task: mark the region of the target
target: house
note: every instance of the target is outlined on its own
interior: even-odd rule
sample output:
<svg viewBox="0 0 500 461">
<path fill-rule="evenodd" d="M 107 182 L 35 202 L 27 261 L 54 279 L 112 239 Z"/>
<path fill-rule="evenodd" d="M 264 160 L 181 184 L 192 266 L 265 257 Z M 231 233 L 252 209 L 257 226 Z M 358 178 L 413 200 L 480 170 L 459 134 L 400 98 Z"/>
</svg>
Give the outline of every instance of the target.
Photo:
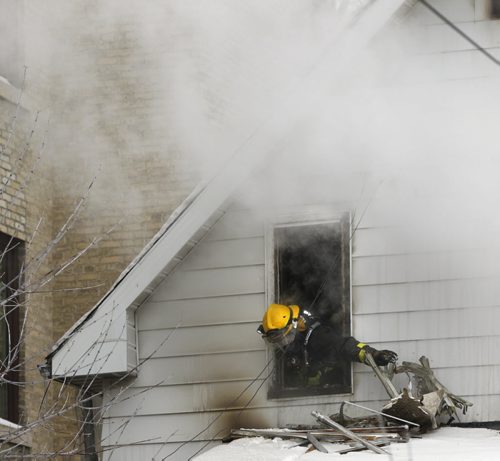
<svg viewBox="0 0 500 461">
<path fill-rule="evenodd" d="M 299 300 L 336 324 L 340 330 L 376 347 L 396 350 L 403 360 L 416 360 L 422 355 L 428 356 L 440 380 L 475 404 L 463 421 L 492 421 L 500 419 L 497 385 L 500 364 L 496 352 L 500 343 L 496 222 L 490 211 L 498 197 L 492 170 L 490 140 L 466 135 L 469 121 L 481 136 L 492 126 L 482 107 L 490 108 L 486 96 L 498 93 L 498 66 L 422 4 L 379 0 L 357 14 L 356 20 L 290 97 L 282 98 L 272 115 L 211 179 L 195 190 L 117 280 L 109 292 L 58 341 L 48 359 L 52 377 L 103 393 L 101 449 L 122 459 L 186 459 L 215 443 L 234 426 L 271 426 L 308 422 L 311 409 L 333 414 L 346 398 L 375 408 L 387 400 L 384 390 L 365 366 L 357 364 L 332 380 L 299 380 L 255 333 L 268 302 Z M 362 94 L 366 113 L 378 118 L 367 121 L 365 113 L 328 112 L 332 101 L 321 92 L 332 78 L 343 89 L 346 75 L 324 73 L 333 60 L 338 70 L 352 61 L 393 17 L 398 17 L 396 28 L 414 54 L 410 62 L 383 91 L 335 93 L 341 111 Z M 499 25 L 485 1 L 434 2 L 444 14 L 496 52 Z M 313 121 L 328 131 L 332 123 L 345 135 L 332 150 L 316 143 L 318 153 L 295 156 L 302 148 L 303 128 L 313 114 L 320 114 Z M 393 109 L 411 105 L 413 110 L 402 112 L 397 124 Z M 384 150 L 381 156 L 364 158 L 363 148 L 370 152 Z M 473 100 L 452 97 L 467 92 Z M 465 119 L 464 131 L 456 130 Z M 436 94 L 436 104 L 428 104 Z"/>
</svg>

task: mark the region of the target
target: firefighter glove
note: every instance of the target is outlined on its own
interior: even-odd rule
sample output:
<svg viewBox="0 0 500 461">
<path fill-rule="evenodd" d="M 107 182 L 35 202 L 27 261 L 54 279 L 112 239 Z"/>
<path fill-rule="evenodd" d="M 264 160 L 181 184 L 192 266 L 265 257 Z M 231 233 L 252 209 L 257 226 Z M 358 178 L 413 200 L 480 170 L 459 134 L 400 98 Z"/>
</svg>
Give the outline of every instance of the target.
<svg viewBox="0 0 500 461">
<path fill-rule="evenodd" d="M 372 355 L 377 365 L 381 365 L 382 366 L 386 365 L 390 363 L 394 363 L 398 360 L 398 356 L 395 352 L 388 350 L 375 350 Z"/>
<path fill-rule="evenodd" d="M 394 363 L 398 360 L 398 356 L 395 352 L 388 350 L 377 350 L 374 348 L 363 343 L 359 343 L 357 346 L 360 350 L 358 355 L 360 363 L 366 363 L 366 353 L 370 353 L 372 356 L 376 364 L 380 366 L 384 366 L 390 363 Z"/>
</svg>

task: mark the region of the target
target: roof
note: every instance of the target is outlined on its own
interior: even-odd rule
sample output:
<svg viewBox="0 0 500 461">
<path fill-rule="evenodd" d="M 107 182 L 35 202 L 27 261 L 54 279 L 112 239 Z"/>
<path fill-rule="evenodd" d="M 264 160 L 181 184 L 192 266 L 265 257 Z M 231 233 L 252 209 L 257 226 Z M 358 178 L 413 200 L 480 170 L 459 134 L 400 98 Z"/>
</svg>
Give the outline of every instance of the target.
<svg viewBox="0 0 500 461">
<path fill-rule="evenodd" d="M 377 0 L 359 14 L 327 52 L 320 52 L 314 68 L 308 70 L 292 94 L 283 95 L 279 104 L 272 107 L 271 113 L 210 180 L 198 186 L 173 214 L 154 237 L 122 273 L 105 296 L 86 314 L 82 317 L 60 338 L 47 358 L 55 376 L 85 376 L 89 375 L 130 372 L 135 366 L 135 334 L 130 331 L 129 308 L 137 308 L 152 292 L 155 288 L 189 252 L 224 213 L 230 197 L 257 168 L 264 163 L 271 150 L 279 149 L 291 128 L 300 121 L 309 108 L 322 104 L 321 82 L 330 81 L 339 76 L 325 70 L 328 63 L 335 62 L 339 75 L 351 57 L 368 42 L 404 4 L 410 5 L 403 0 Z M 109 324 L 109 331 L 99 324 Z M 81 364 L 86 356 L 87 364 Z"/>
</svg>

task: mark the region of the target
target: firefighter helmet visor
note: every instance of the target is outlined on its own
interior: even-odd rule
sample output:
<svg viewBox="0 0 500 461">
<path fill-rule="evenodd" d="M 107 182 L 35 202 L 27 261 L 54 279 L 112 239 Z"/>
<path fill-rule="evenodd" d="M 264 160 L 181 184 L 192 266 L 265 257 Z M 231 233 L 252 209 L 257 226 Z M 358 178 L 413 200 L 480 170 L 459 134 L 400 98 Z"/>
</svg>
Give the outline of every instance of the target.
<svg viewBox="0 0 500 461">
<path fill-rule="evenodd" d="M 284 347 L 292 343 L 296 337 L 297 329 L 298 314 L 299 310 L 298 306 L 287 306 L 275 304 L 269 305 L 269 307 L 264 316 L 263 323 L 257 330 L 268 343 L 282 347 Z"/>
</svg>

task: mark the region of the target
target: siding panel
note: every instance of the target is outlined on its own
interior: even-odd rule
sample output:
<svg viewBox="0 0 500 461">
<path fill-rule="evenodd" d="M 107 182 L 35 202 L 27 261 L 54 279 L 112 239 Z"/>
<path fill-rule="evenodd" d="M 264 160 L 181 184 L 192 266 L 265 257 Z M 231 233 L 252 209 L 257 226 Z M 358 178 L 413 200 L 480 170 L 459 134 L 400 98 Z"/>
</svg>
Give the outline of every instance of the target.
<svg viewBox="0 0 500 461">
<path fill-rule="evenodd" d="M 460 280 L 451 280 L 403 283 L 399 284 L 390 284 L 367 286 L 357 286 L 353 288 L 353 296 L 354 312 L 364 314 L 381 312 L 412 311 L 438 309 L 450 309 L 464 307 L 476 307 L 497 306 L 500 299 L 500 276 L 491 278 Z"/>
<path fill-rule="evenodd" d="M 265 385 L 261 387 L 262 379 L 252 383 L 244 381 L 236 382 L 226 382 L 169 386 L 161 386 L 144 389 L 130 388 L 120 394 L 119 399 L 120 404 L 111 406 L 108 416 L 112 417 L 123 416 L 134 414 L 138 416 L 173 413 L 188 413 L 210 411 L 219 411 L 229 409 L 241 409 L 250 401 L 250 408 L 261 408 L 266 406 L 267 400 L 267 389 Z M 111 394 L 109 398 L 114 398 Z"/>
<path fill-rule="evenodd" d="M 234 239 L 256 237 L 262 237 L 264 234 L 264 224 L 262 218 L 248 210 L 242 211 L 229 211 L 215 224 L 213 228 L 208 234 L 205 241 L 218 240 Z"/>
<path fill-rule="evenodd" d="M 133 383 L 133 387 L 141 387 L 155 385 L 161 382 L 168 384 L 178 384 L 236 380 L 250 380 L 255 378 L 261 371 L 267 363 L 266 350 L 225 354 L 171 357 L 148 360 L 140 367 L 137 379 Z"/>
<path fill-rule="evenodd" d="M 371 315 L 356 316 L 355 321 L 356 334 L 364 340 L 369 342 L 378 341 L 392 341 L 463 337 L 500 335 L 500 308 L 487 308 L 454 309 L 434 311 L 390 313 Z"/>
<path fill-rule="evenodd" d="M 500 347 L 500 336 L 495 336 L 462 338 L 464 337 L 447 339 L 442 338 L 419 340 L 404 340 L 396 342 L 390 342 L 384 341 L 370 343 L 380 349 L 388 348 L 397 351 L 402 362 L 404 360 L 409 361 L 418 362 L 419 357 L 423 355 L 429 358 L 433 368 L 452 367 L 470 367 L 482 365 L 496 365 L 500 364 L 500 359 L 497 352 Z"/>
<path fill-rule="evenodd" d="M 465 220 L 454 224 L 461 228 L 459 233 L 451 235 L 444 229 L 434 231 L 432 240 L 415 234 L 412 229 L 401 227 L 366 227 L 365 219 L 356 229 L 353 236 L 353 258 L 372 256 L 377 256 L 403 254 L 440 252 L 439 253 L 455 251 L 463 254 L 478 252 L 484 254 L 490 253 L 493 248 L 495 252 L 499 252 L 499 244 L 497 237 L 500 230 L 497 225 L 481 230 L 481 240 L 477 241 L 477 223 L 472 220 Z M 432 201 L 432 196 L 428 196 L 428 200 Z"/>
<path fill-rule="evenodd" d="M 220 438 L 229 432 L 229 428 L 240 427 L 273 427 L 277 421 L 277 408 L 249 410 L 242 413 L 238 411 L 195 413 L 187 414 L 160 414 L 153 417 L 139 416 L 130 419 L 128 424 L 123 426 L 123 418 L 110 418 L 105 420 L 103 424 L 102 435 L 106 445 L 137 443 L 149 440 L 168 441 L 173 443 L 186 441 L 195 437 L 199 440 L 209 440 L 213 438 Z M 208 429 L 199 434 L 204 428 Z"/>
<path fill-rule="evenodd" d="M 463 279 L 479 277 L 490 277 L 498 275 L 500 269 L 499 264 L 499 254 L 495 251 L 481 251 L 428 253 L 400 255 L 379 256 L 366 258 L 353 258 L 353 286 L 369 285 L 437 280 L 458 279 Z"/>
<path fill-rule="evenodd" d="M 264 237 L 256 237 L 254 238 L 238 239 L 218 241 L 206 241 L 196 247 L 189 255 L 183 263 L 181 267 L 181 271 L 228 267 L 251 265 L 264 265 Z"/>
<path fill-rule="evenodd" d="M 175 328 L 181 326 L 197 326 L 215 324 L 259 321 L 262 317 L 265 307 L 265 297 L 263 293 L 255 294 L 230 296 L 169 301 L 150 302 L 140 307 L 137 316 L 138 330 L 163 329 Z"/>
<path fill-rule="evenodd" d="M 165 282 L 156 290 L 151 299 L 153 301 L 163 301 L 231 295 L 262 293 L 264 292 L 264 265 L 255 266 L 213 269 L 187 272 L 177 271 L 167 278 Z"/>
<path fill-rule="evenodd" d="M 259 323 L 251 323 L 249 324 L 223 325 L 200 327 L 194 327 L 164 330 L 140 332 L 138 336 L 139 344 L 139 357 L 143 359 L 153 354 L 154 357 L 169 357 L 183 355 L 201 354 L 256 350 L 264 350 L 265 346 L 263 341 L 256 332 Z"/>
</svg>

